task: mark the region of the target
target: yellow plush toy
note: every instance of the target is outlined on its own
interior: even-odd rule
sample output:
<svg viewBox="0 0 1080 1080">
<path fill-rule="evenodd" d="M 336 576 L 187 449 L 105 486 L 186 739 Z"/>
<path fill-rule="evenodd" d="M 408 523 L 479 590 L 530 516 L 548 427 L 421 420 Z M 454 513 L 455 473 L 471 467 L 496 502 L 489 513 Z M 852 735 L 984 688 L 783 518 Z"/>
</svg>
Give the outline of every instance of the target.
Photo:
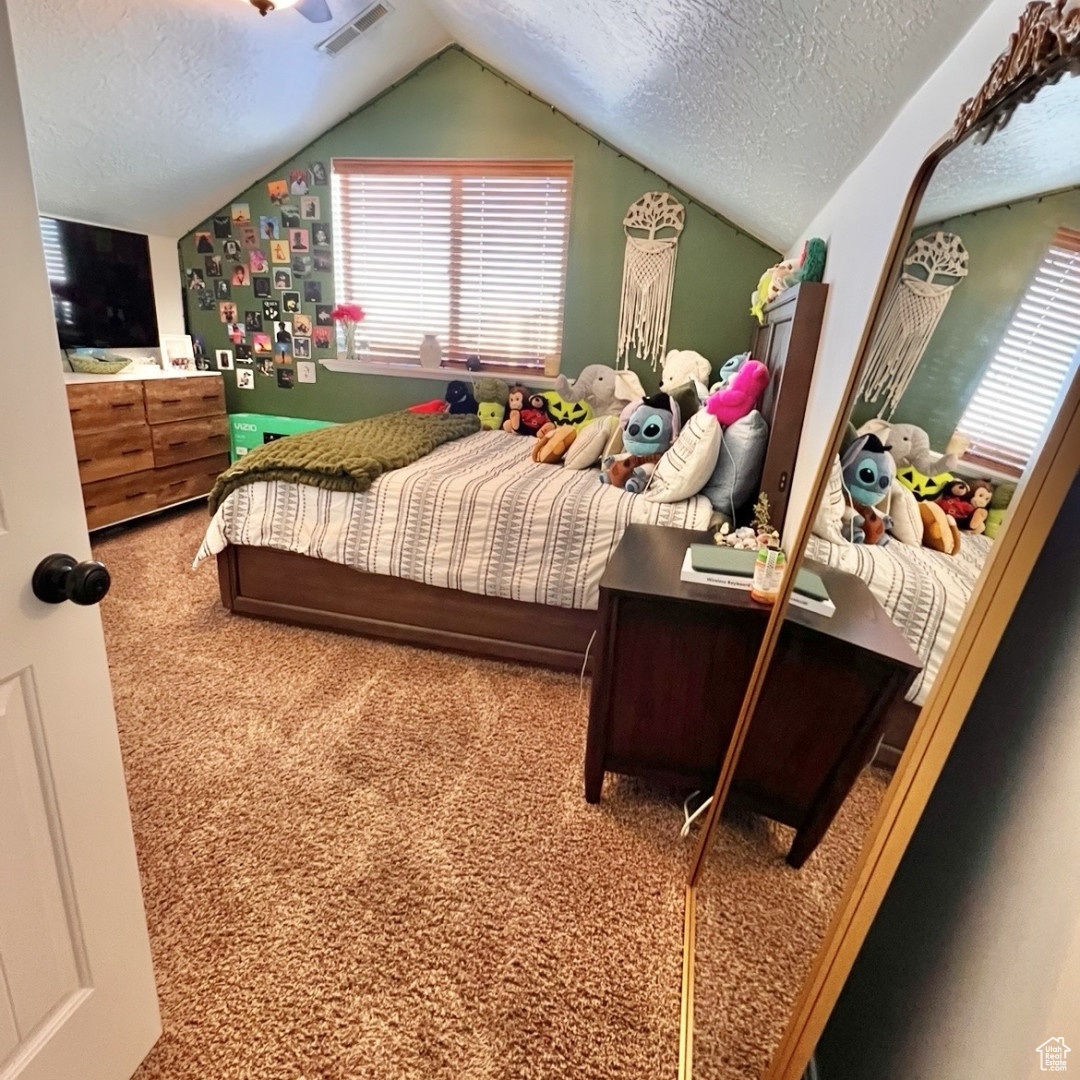
<svg viewBox="0 0 1080 1080">
<path fill-rule="evenodd" d="M 590 404 L 585 401 L 570 402 L 560 396 L 556 390 L 545 391 L 543 395 L 547 402 L 549 416 L 556 425 L 570 425 L 579 430 L 593 419 L 593 410 Z"/>
</svg>

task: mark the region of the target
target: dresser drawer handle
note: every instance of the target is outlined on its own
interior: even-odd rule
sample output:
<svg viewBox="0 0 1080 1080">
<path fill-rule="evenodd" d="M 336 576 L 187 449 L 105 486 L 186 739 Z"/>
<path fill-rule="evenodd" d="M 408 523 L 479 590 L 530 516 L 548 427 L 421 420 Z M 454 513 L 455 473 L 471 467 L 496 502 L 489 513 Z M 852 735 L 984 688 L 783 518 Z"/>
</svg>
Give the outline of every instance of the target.
<svg viewBox="0 0 1080 1080">
<path fill-rule="evenodd" d="M 170 488 L 181 486 L 187 482 L 186 480 L 179 480 L 174 482 L 169 483 L 168 486 Z"/>
<path fill-rule="evenodd" d="M 149 492 L 139 491 L 141 492 L 130 493 L 125 495 L 125 499 L 129 500 L 146 496 Z"/>
<path fill-rule="evenodd" d="M 91 458 L 81 458 L 77 460 L 77 465 L 83 465 L 88 463 L 94 459 Z"/>
<path fill-rule="evenodd" d="M 183 440 L 175 442 L 171 442 L 168 444 L 168 448 L 173 448 L 182 446 L 187 445 L 187 440 Z"/>
<path fill-rule="evenodd" d="M 161 404 L 176 404 L 180 403 L 181 399 L 162 399 Z"/>
<path fill-rule="evenodd" d="M 130 408 L 134 406 L 136 402 L 110 402 L 110 407 L 115 409 L 126 408 Z"/>
<path fill-rule="evenodd" d="M 121 456 L 126 456 L 143 453 L 145 452 L 143 448 L 132 448 L 121 451 Z"/>
</svg>

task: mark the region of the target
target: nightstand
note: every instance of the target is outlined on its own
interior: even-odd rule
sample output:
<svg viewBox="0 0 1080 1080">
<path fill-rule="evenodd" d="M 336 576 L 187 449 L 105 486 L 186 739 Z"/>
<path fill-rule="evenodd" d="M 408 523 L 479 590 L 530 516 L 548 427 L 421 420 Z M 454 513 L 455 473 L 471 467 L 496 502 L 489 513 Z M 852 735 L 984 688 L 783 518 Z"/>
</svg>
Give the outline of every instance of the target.
<svg viewBox="0 0 1080 1080">
<path fill-rule="evenodd" d="M 688 544 L 709 541 L 706 533 L 655 526 L 629 525 L 601 580 L 598 645 L 593 676 L 585 767 L 585 798 L 598 802 L 606 770 L 702 789 L 713 787 L 730 740 L 770 610 L 752 601 L 746 591 L 681 582 L 679 574 Z M 831 618 L 794 608 L 787 616 L 733 782 L 732 801 L 796 828 L 798 832 L 787 861 L 799 867 L 820 841 L 859 773 L 873 758 L 890 705 L 903 696 L 921 667 L 917 656 L 862 581 L 849 575 L 809 562 L 825 582 L 837 610 Z"/>
</svg>

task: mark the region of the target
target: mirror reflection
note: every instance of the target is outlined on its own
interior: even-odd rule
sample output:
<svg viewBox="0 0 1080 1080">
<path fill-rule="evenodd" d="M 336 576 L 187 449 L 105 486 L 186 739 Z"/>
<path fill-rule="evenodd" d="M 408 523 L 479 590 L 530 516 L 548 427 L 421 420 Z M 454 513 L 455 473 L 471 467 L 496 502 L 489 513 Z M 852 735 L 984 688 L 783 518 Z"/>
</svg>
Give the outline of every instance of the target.
<svg viewBox="0 0 1080 1080">
<path fill-rule="evenodd" d="M 712 840 L 697 897 L 694 1077 L 731 1079 L 759 1077 L 767 1066 L 920 712 L 1023 482 L 1080 357 L 1080 79 L 1067 77 L 1018 108 L 1008 125 L 983 144 L 971 137 L 942 158 L 911 218 L 900 262 L 877 312 L 840 451 L 834 455 L 804 557 L 787 569 L 811 575 L 795 588 L 808 596 L 822 588 L 836 609 L 827 615 L 791 606 L 721 821 Z M 764 793 L 760 781 L 766 767 L 786 785 Z"/>
</svg>

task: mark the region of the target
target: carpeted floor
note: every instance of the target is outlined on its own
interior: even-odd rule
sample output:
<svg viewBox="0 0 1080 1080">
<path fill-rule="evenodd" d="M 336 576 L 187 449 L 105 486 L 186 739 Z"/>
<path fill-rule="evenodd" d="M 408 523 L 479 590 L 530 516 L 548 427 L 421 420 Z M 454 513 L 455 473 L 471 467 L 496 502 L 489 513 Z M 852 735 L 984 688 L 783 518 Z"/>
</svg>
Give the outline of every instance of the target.
<svg viewBox="0 0 1080 1080">
<path fill-rule="evenodd" d="M 784 862 L 794 831 L 751 814 L 729 814 L 719 830 L 697 890 L 696 910 L 694 1080 L 758 1080 L 779 1043 L 796 998 L 840 900 L 845 883 L 881 801 L 891 774 L 874 768 L 861 776 L 823 841 L 800 871 L 792 871 Z"/>
<path fill-rule="evenodd" d="M 163 1036 L 136 1080 L 298 1080 L 675 1077 L 677 1060 L 683 884 L 690 843 L 677 838 L 682 812 L 676 795 L 609 780 L 600 807 L 584 803 L 581 777 L 586 705 L 572 676 L 227 616 L 219 606 L 214 568 L 188 569 L 207 519 L 201 508 L 121 532 L 94 545 L 113 573 L 114 587 L 102 608 L 164 1022 Z M 736 823 L 709 871 L 725 878 L 722 953 L 714 953 L 717 1007 L 731 1009 L 722 1039 L 737 1047 L 779 1030 L 797 988 L 793 973 L 810 961 L 823 928 L 821 916 L 853 859 L 854 841 L 834 830 L 801 873 L 795 873 Z M 749 1078 L 741 1054 L 709 1077 Z M 731 995 L 725 968 L 752 994 Z M 711 991 L 699 981 L 699 1017 Z"/>
</svg>

